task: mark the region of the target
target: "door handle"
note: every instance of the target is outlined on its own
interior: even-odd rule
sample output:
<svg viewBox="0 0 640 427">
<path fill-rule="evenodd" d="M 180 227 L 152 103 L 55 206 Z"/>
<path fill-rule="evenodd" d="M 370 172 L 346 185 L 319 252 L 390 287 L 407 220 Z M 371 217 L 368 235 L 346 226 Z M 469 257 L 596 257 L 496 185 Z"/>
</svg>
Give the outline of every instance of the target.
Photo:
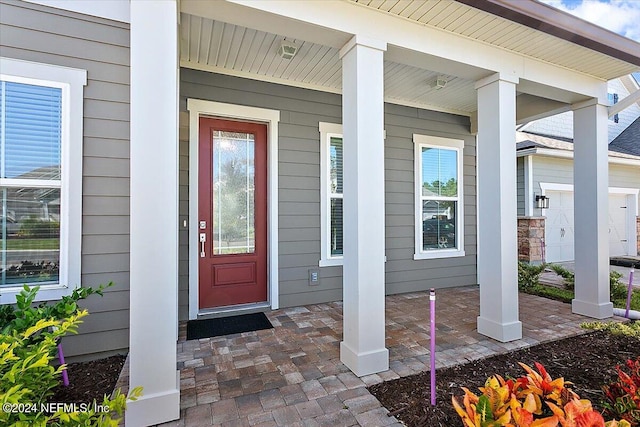
<svg viewBox="0 0 640 427">
<path fill-rule="evenodd" d="M 200 248 L 200 257 L 203 258 L 205 257 L 205 247 L 206 237 L 206 233 L 201 233 L 199 234 Z"/>
</svg>

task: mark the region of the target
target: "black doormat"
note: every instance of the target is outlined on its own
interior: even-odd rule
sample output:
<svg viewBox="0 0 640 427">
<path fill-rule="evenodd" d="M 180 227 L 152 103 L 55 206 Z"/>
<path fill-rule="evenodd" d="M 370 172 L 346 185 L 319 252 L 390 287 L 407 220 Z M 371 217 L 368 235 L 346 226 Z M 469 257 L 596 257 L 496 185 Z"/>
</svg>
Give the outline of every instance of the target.
<svg viewBox="0 0 640 427">
<path fill-rule="evenodd" d="M 254 313 L 227 317 L 188 321 L 187 326 L 187 340 L 191 340 L 253 331 L 274 328 L 264 313 Z"/>
</svg>

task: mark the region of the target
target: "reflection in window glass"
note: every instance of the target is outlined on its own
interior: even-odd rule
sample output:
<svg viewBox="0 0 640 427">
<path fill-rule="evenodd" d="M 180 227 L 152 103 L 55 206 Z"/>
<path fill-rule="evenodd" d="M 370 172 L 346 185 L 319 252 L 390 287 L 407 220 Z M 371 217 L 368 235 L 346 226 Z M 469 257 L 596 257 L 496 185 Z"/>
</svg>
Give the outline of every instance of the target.
<svg viewBox="0 0 640 427">
<path fill-rule="evenodd" d="M 339 198 L 331 199 L 331 207 L 330 244 L 331 256 L 343 256 L 343 200 Z"/>
<path fill-rule="evenodd" d="M 228 254 L 255 253 L 255 150 L 254 135 L 245 133 L 215 131 L 213 137 L 213 184 L 212 188 L 213 218 L 213 253 L 217 255 Z"/>
<path fill-rule="evenodd" d="M 330 240 L 329 244 L 330 250 L 330 255 L 339 257 L 343 255 L 343 142 L 341 137 L 331 137 L 329 142 L 329 190 L 330 212 Z"/>
<path fill-rule="evenodd" d="M 453 197 L 457 196 L 457 154 L 455 150 L 440 148 L 422 147 L 422 178 L 423 196 L 438 196 Z"/>
<path fill-rule="evenodd" d="M 60 245 L 60 165 L 62 126 L 62 92 L 60 88 L 40 86 L 6 81 L 0 81 L 0 178 L 4 178 L 4 186 L 0 188 L 0 286 L 12 286 L 26 284 L 55 283 L 59 281 Z M 25 186 L 23 179 L 33 183 L 33 187 Z"/>
<path fill-rule="evenodd" d="M 331 137 L 330 140 L 330 151 L 329 155 L 330 161 L 330 192 L 333 194 L 343 194 L 343 155 L 342 138 Z"/>
<path fill-rule="evenodd" d="M 0 285 L 16 285 L 55 282 L 59 281 L 60 243 L 60 189 L 26 188 L 5 188 L 1 190 L 2 208 L 0 221 L 2 226 L 0 246 L 1 250 L 1 278 Z"/>
<path fill-rule="evenodd" d="M 440 250 L 456 249 L 459 241 L 457 228 L 458 220 L 458 206 L 461 196 L 461 191 L 459 187 L 458 150 L 451 148 L 425 145 L 420 147 L 420 193 L 421 209 L 419 213 L 421 220 L 421 251 L 426 252 Z"/>
<path fill-rule="evenodd" d="M 456 201 L 444 201 L 428 200 L 423 202 L 423 207 L 422 211 L 423 217 L 423 250 L 443 249 L 456 248 Z"/>
</svg>

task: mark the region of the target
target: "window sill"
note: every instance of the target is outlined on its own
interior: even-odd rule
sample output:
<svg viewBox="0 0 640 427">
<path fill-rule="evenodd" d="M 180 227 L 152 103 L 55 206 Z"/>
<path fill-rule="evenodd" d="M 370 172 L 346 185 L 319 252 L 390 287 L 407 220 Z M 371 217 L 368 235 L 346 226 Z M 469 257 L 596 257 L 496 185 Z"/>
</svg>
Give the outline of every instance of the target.
<svg viewBox="0 0 640 427">
<path fill-rule="evenodd" d="M 438 251 L 419 253 L 415 253 L 413 259 L 416 260 L 420 260 L 435 259 L 446 258 L 461 257 L 465 256 L 465 250 L 436 250 Z"/>
<path fill-rule="evenodd" d="M 319 267 L 343 266 L 343 258 L 334 258 L 332 259 L 321 259 L 319 262 Z"/>
<path fill-rule="evenodd" d="M 73 288 L 59 284 L 41 284 L 40 289 L 37 294 L 34 302 L 50 301 L 63 299 L 61 298 L 69 295 L 73 292 Z M 16 300 L 16 295 L 20 293 L 23 289 L 23 286 L 11 286 L 13 287 L 0 288 L 0 305 L 7 304 L 15 304 Z M 33 285 L 37 287 L 37 284 Z"/>
<path fill-rule="evenodd" d="M 337 258 L 335 259 L 323 259 L 319 261 L 319 267 L 341 266 L 343 266 L 343 258 Z M 384 261 L 386 264 L 387 260 L 386 254 L 384 257 Z"/>
</svg>

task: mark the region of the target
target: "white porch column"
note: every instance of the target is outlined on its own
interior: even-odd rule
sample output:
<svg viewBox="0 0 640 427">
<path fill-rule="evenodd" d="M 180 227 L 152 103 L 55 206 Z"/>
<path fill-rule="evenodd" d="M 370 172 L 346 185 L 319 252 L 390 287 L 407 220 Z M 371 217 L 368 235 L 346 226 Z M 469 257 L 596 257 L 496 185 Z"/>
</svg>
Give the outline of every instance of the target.
<svg viewBox="0 0 640 427">
<path fill-rule="evenodd" d="M 503 342 L 520 339 L 522 335 L 522 325 L 519 320 L 517 274 L 517 233 L 515 124 L 516 120 L 515 94 L 518 78 L 495 74 L 477 82 L 478 108 L 477 160 L 478 178 L 478 279 L 480 287 L 480 315 L 477 320 L 478 332 L 482 334 Z"/>
<path fill-rule="evenodd" d="M 362 376 L 387 370 L 389 365 L 388 351 L 385 347 L 385 257 L 384 153 L 383 56 L 387 44 L 383 42 L 355 36 L 341 49 L 343 81 L 344 197 L 343 207 L 344 241 L 343 284 L 344 335 L 341 344 L 341 361 L 357 375 Z"/>
<path fill-rule="evenodd" d="M 608 117 L 607 106 L 594 100 L 585 104 L 574 106 L 574 194 L 575 298 L 572 302 L 572 312 L 600 319 L 613 316 L 613 306 L 610 301 L 609 264 L 608 183 Z"/>
<path fill-rule="evenodd" d="M 175 0 L 165 1 L 132 0 L 130 4 L 131 18 L 131 75 L 130 200 L 130 387 L 143 386 L 143 398 L 129 404 L 126 413 L 126 427 L 146 426 L 179 418 L 179 376 L 176 367 L 178 255 L 178 119 L 177 4 Z"/>
</svg>

